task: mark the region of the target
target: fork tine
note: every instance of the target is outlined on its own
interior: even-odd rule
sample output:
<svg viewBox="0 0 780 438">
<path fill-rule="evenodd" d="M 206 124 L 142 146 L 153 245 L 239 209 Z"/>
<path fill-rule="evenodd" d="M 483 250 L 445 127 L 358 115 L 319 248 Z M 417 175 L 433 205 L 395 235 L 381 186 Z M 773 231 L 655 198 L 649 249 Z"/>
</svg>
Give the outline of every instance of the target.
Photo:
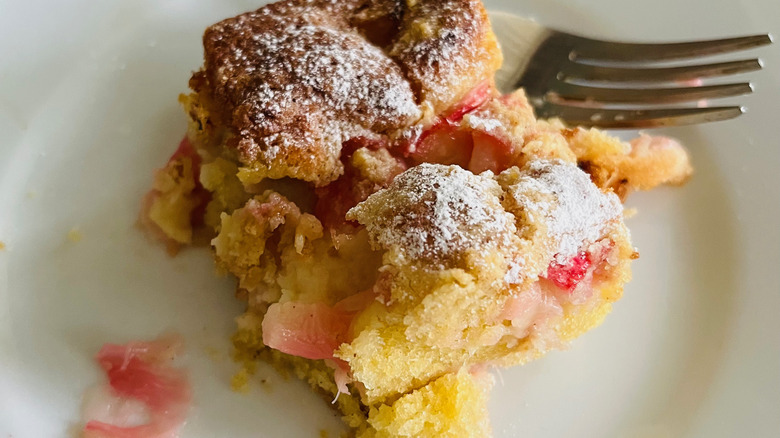
<svg viewBox="0 0 780 438">
<path fill-rule="evenodd" d="M 609 67 L 570 62 L 562 67 L 559 76 L 560 80 L 577 79 L 590 81 L 615 82 L 672 82 L 729 75 L 749 72 L 759 70 L 763 67 L 759 59 L 744 60 L 700 65 L 673 67 L 649 68 L 633 68 Z"/>
<path fill-rule="evenodd" d="M 587 101 L 597 103 L 644 103 L 649 104 L 685 102 L 742 95 L 751 93 L 753 89 L 750 83 L 740 83 L 690 87 L 662 88 L 646 88 L 642 89 L 630 88 L 611 88 L 593 87 L 563 82 L 558 82 L 551 86 L 549 98 Z"/>
<path fill-rule="evenodd" d="M 669 43 L 622 43 L 580 38 L 575 39 L 571 59 L 583 59 L 609 61 L 637 62 L 641 61 L 652 62 L 719 54 L 748 49 L 772 43 L 772 37 L 768 34 L 756 35 L 732 38 L 691 42 Z"/>
<path fill-rule="evenodd" d="M 722 107 L 696 108 L 644 109 L 606 109 L 570 106 L 553 103 L 545 103 L 537 112 L 540 118 L 558 117 L 570 125 L 576 125 L 614 129 L 636 129 L 686 125 L 725 120 L 740 116 L 744 111 L 740 106 Z"/>
</svg>

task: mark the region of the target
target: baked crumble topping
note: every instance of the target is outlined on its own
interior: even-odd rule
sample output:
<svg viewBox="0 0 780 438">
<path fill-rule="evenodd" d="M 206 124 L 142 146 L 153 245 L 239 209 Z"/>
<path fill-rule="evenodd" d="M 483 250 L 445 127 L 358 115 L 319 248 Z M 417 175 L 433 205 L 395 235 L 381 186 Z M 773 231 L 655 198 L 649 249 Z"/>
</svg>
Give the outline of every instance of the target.
<svg viewBox="0 0 780 438">
<path fill-rule="evenodd" d="M 478 247 L 506 247 L 514 233 L 514 218 L 503 210 L 500 199 L 502 191 L 490 174 L 476 175 L 457 166 L 446 166 L 424 163 L 408 170 L 395 178 L 388 188 L 379 191 L 347 213 L 347 219 L 356 220 L 365 226 L 376 247 L 390 249 L 406 262 L 420 262 L 424 268 L 439 269 L 444 266 L 454 266 L 446 260 L 456 259 L 461 252 Z"/>
<path fill-rule="evenodd" d="M 354 435 L 362 437 L 489 436 L 485 394 L 490 385 L 485 369 L 521 364 L 557 349 L 600 323 L 621 295 L 637 253 L 630 242 L 621 202 L 631 191 L 684 182 L 691 172 L 686 151 L 671 139 L 644 136 L 626 143 L 599 131 L 567 127 L 558 121 L 536 120 L 522 90 L 502 96 L 492 82 L 502 58 L 482 3 L 477 0 L 364 1 L 285 0 L 213 25 L 204 34 L 205 66 L 189 80 L 193 93 L 179 98 L 190 118 L 188 134 L 165 167 L 159 170 L 143 207 L 140 221 L 173 252 L 183 245 L 210 242 L 219 271 L 237 277 L 237 296 L 248 304 L 233 340 L 245 379 L 257 360 L 265 360 L 306 380 L 338 408 Z"/>
</svg>

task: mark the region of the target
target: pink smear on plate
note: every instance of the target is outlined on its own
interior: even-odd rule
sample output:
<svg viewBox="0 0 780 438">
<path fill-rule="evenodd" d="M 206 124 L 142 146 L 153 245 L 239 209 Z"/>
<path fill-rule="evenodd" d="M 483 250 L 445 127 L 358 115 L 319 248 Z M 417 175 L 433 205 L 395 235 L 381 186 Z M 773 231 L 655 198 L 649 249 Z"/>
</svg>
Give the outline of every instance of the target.
<svg viewBox="0 0 780 438">
<path fill-rule="evenodd" d="M 176 438 L 185 422 L 192 398 L 190 385 L 185 371 L 172 365 L 173 360 L 183 351 L 183 340 L 177 335 L 167 335 L 152 341 L 134 341 L 123 345 L 105 344 L 95 358 L 108 377 L 108 384 L 91 391 L 86 396 L 83 415 L 89 419 L 84 428 L 84 438 Z"/>
</svg>

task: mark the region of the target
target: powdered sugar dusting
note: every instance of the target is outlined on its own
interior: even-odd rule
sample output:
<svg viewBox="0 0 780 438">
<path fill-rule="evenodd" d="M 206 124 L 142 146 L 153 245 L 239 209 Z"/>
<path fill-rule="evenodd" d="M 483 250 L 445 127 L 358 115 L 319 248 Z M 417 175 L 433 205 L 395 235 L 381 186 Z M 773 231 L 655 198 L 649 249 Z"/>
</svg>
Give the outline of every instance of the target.
<svg viewBox="0 0 780 438">
<path fill-rule="evenodd" d="M 527 165 L 520 180 L 509 188 L 509 193 L 527 212 L 531 221 L 544 220 L 547 226 L 548 234 L 555 243 L 555 257 L 558 262 L 564 263 L 579 252 L 586 245 L 593 243 L 602 238 L 611 224 L 622 217 L 622 207 L 618 198 L 614 193 L 602 193 L 591 181 L 588 175 L 573 164 L 558 160 L 534 160 Z M 553 199 L 548 202 L 539 199 Z M 545 197 L 538 194 L 553 195 Z"/>
<path fill-rule="evenodd" d="M 428 263 L 451 259 L 469 248 L 486 250 L 490 247 L 511 247 L 511 237 L 517 234 L 514 215 L 505 210 L 501 203 L 501 196 L 511 196 L 516 204 L 525 211 L 526 220 L 545 225 L 550 242 L 550 256 L 555 255 L 559 262 L 564 263 L 588 245 L 603 238 L 609 227 L 622 217 L 622 207 L 616 195 L 602 192 L 591 182 L 587 174 L 573 164 L 560 160 L 534 160 L 524 168 L 515 182 L 502 190 L 490 172 L 476 175 L 457 166 L 447 166 L 425 163 L 410 169 L 398 176 L 389 187 L 374 194 L 347 214 L 349 219 L 358 221 L 366 226 L 374 242 L 386 249 L 394 248 L 407 260 L 425 259 Z M 516 252 L 511 249 L 505 253 L 509 258 L 505 282 L 517 283 L 522 281 L 525 261 L 512 255 Z"/>
<path fill-rule="evenodd" d="M 499 120 L 495 118 L 488 118 L 477 115 L 468 115 L 464 118 L 464 122 L 474 129 L 490 133 L 491 132 L 504 128 L 504 124 Z"/>
<path fill-rule="evenodd" d="M 335 111 L 352 111 L 362 107 L 371 109 L 371 113 L 356 113 L 349 116 L 356 118 L 362 126 L 369 127 L 380 118 L 391 117 L 396 114 L 414 115 L 417 110 L 409 87 L 400 75 L 396 76 L 386 57 L 380 49 L 366 43 L 358 35 L 320 26 L 287 26 L 281 33 L 266 33 L 253 36 L 260 65 L 267 76 L 290 75 L 292 80 L 311 89 L 314 93 L 304 96 L 304 104 L 327 104 L 328 109 Z M 274 95 L 275 90 L 264 98 L 262 102 L 273 106 L 293 88 L 295 84 L 289 84 Z M 389 70 L 390 77 L 377 77 L 366 73 Z M 279 58 L 278 53 L 282 50 L 293 53 L 294 57 Z"/>
<path fill-rule="evenodd" d="M 410 86 L 399 68 L 389 57 L 328 11 L 310 6 L 302 8 L 282 7 L 277 4 L 221 22 L 208 30 L 205 38 L 206 70 L 217 97 L 223 97 L 241 138 L 239 148 L 245 162 L 259 161 L 268 162 L 297 149 L 308 151 L 300 157 L 314 160 L 337 157 L 342 142 L 354 136 L 385 132 L 403 127 L 419 118 L 420 113 Z"/>
<path fill-rule="evenodd" d="M 518 284 L 522 282 L 524 278 L 525 261 L 521 256 L 517 256 L 515 260 L 510 261 L 508 267 L 504 277 L 504 281 L 508 284 Z"/>
<path fill-rule="evenodd" d="M 261 83 L 250 103 L 258 109 L 256 123 L 267 123 L 268 114 L 284 113 L 283 105 L 300 105 L 306 107 L 316 107 L 325 111 L 327 120 L 322 127 L 326 141 L 336 147 L 349 138 L 399 115 L 413 116 L 418 112 L 410 88 L 399 76 L 376 77 L 366 72 L 388 71 L 388 60 L 378 48 L 363 43 L 356 36 L 317 26 L 307 25 L 299 27 L 291 25 L 279 34 L 266 33 L 253 36 L 257 45 L 255 63 L 270 77 L 289 76 L 291 83 L 282 88 L 274 88 L 272 83 Z M 280 143 L 285 149 L 301 140 L 297 138 L 285 138 L 285 133 L 281 132 L 266 137 L 268 144 Z M 268 160 L 274 158 L 280 149 L 269 147 L 266 151 Z M 280 58 L 277 54 L 282 50 L 292 52 L 295 56 Z M 301 86 L 312 91 L 301 95 L 296 88 Z"/>
<path fill-rule="evenodd" d="M 506 246 L 509 242 L 510 236 L 515 234 L 514 217 L 502 209 L 499 197 L 501 190 L 489 172 L 480 175 L 476 175 L 457 166 L 446 166 L 426 163 L 412 168 L 398 176 L 388 188 L 378 192 L 349 212 L 347 216 L 355 218 L 366 226 L 373 240 L 384 248 L 394 248 L 408 261 L 423 259 L 433 263 L 455 258 L 466 249 Z"/>
</svg>

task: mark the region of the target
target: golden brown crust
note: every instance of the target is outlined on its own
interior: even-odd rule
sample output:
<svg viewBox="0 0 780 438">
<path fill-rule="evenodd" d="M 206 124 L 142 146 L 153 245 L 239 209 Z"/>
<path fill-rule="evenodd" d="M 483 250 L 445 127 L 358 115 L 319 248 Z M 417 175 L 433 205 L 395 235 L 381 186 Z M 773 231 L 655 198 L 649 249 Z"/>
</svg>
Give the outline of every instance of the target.
<svg viewBox="0 0 780 438">
<path fill-rule="evenodd" d="M 443 166 L 424 163 L 408 170 L 394 179 L 389 188 L 379 191 L 348 212 L 347 217 L 366 226 L 376 248 L 390 249 L 405 263 L 420 262 L 425 269 L 438 269 L 458 265 L 467 250 L 478 247 L 482 249 L 508 246 L 514 233 L 514 218 L 501 208 L 501 189 L 489 174 L 476 175 L 457 166 Z"/>
<path fill-rule="evenodd" d="M 422 1 L 416 2 L 350 0 L 345 2 L 286 0 L 218 23 L 208 28 L 204 35 L 205 62 L 203 70 L 193 76 L 190 85 L 197 93 L 206 95 L 214 102 L 214 120 L 228 126 L 234 134 L 228 143 L 240 162 L 263 177 L 281 178 L 287 176 L 324 185 L 338 177 L 343 170 L 339 159 L 342 143 L 354 137 L 396 137 L 398 133 L 454 104 L 476 85 L 490 77 L 500 64 L 500 54 L 481 3 L 475 0 Z"/>
<path fill-rule="evenodd" d="M 693 171 L 687 151 L 675 140 L 666 137 L 643 134 L 627 143 L 598 130 L 592 129 L 574 128 L 576 129 L 562 129 L 571 149 L 577 157 L 578 166 L 590 174 L 595 185 L 605 189 L 611 189 L 623 200 L 632 192 L 638 190 L 649 190 L 662 184 L 681 185 L 691 176 Z"/>
<path fill-rule="evenodd" d="M 354 136 L 385 132 L 403 127 L 419 118 L 413 95 L 399 68 L 377 48 L 364 39 L 339 16 L 324 8 L 298 6 L 291 2 L 282 2 L 227 20 L 210 27 L 204 35 L 205 57 L 205 75 L 209 90 L 222 110 L 223 119 L 228 121 L 237 135 L 233 144 L 242 163 L 280 170 L 287 176 L 322 183 L 335 179 L 342 170 L 338 160 L 342 142 Z"/>
<path fill-rule="evenodd" d="M 491 78 L 501 65 L 502 56 L 483 5 L 480 0 L 441 0 L 437 1 L 407 1 L 408 9 L 404 15 L 400 33 L 390 53 L 402 65 L 407 76 L 419 94 L 419 99 L 424 111 L 439 114 L 457 102 L 470 90 L 483 80 Z"/>
</svg>

